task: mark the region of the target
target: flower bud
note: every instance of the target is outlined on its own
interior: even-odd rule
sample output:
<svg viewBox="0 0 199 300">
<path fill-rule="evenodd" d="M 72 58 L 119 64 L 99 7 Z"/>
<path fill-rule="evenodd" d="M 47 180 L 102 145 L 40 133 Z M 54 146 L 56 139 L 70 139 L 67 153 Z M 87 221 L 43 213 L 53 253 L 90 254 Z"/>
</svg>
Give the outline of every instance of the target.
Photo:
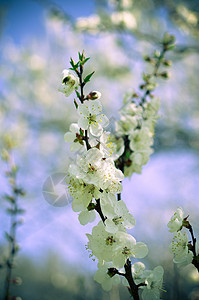
<svg viewBox="0 0 199 300">
<path fill-rule="evenodd" d="M 22 279 L 19 277 L 15 277 L 12 281 L 13 284 L 17 285 L 21 285 L 22 283 Z"/>
<path fill-rule="evenodd" d="M 159 76 L 160 76 L 165 79 L 168 79 L 170 77 L 169 73 L 165 71 L 165 72 L 160 73 Z"/>
<path fill-rule="evenodd" d="M 72 73 L 65 69 L 64 68 L 63 73 L 62 84 L 58 90 L 63 93 L 64 93 L 67 98 L 75 89 L 77 89 L 79 82 L 79 80 L 77 76 L 72 74 Z"/>
<path fill-rule="evenodd" d="M 97 91 L 94 91 L 90 92 L 88 96 L 87 96 L 89 100 L 94 100 L 102 98 L 101 97 L 101 93 Z"/>
<path fill-rule="evenodd" d="M 164 60 L 163 63 L 164 66 L 168 67 L 172 66 L 172 62 L 169 60 Z"/>
</svg>

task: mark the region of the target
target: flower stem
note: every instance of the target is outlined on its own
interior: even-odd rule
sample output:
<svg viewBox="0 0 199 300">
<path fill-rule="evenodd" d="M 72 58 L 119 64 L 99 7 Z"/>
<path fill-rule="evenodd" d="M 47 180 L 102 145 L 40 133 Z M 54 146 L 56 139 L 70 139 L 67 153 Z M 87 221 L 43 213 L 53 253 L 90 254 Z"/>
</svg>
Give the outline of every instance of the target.
<svg viewBox="0 0 199 300">
<path fill-rule="evenodd" d="M 199 255 L 197 255 L 196 250 L 196 238 L 194 236 L 193 229 L 190 223 L 189 223 L 188 227 L 187 227 L 190 233 L 192 238 L 193 246 L 191 250 L 192 251 L 194 256 L 192 262 L 192 263 L 196 268 L 198 271 L 199 273 Z"/>
<path fill-rule="evenodd" d="M 125 278 L 126 278 L 128 282 L 130 287 L 129 290 L 130 294 L 133 296 L 134 300 L 138 300 L 140 299 L 138 291 L 138 287 L 135 283 L 133 279 L 131 268 L 131 262 L 128 258 L 127 261 L 125 265 L 124 264 L 125 272 Z"/>
<path fill-rule="evenodd" d="M 154 69 L 151 75 L 150 74 L 150 78 L 155 77 L 159 76 L 158 75 L 158 71 L 160 67 L 162 61 L 164 57 L 166 50 L 163 44 L 163 47 L 159 57 L 158 58 L 155 64 Z M 151 90 L 150 89 L 146 89 L 146 90 L 142 98 L 141 97 L 141 101 L 140 105 L 143 105 L 146 101 L 147 96 L 151 94 Z"/>
</svg>

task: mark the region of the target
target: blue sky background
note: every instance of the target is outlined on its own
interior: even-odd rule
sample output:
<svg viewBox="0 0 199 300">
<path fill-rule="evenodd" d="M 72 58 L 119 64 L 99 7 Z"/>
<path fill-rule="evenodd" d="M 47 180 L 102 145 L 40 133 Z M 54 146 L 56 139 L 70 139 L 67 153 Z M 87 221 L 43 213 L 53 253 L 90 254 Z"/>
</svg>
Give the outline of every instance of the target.
<svg viewBox="0 0 199 300">
<path fill-rule="evenodd" d="M 24 40 L 31 36 L 41 37 L 44 33 L 44 26 L 43 19 L 47 12 L 46 8 L 54 7 L 53 4 L 56 4 L 64 12 L 70 15 L 74 18 L 81 16 L 86 16 L 90 15 L 93 11 L 95 6 L 93 0 L 88 0 L 84 1 L 78 0 L 73 1 L 65 0 L 56 0 L 52 1 L 44 0 L 33 1 L 29 0 L 1 0 L 0 3 L 2 6 L 4 11 L 3 22 L 3 36 L 11 36 L 15 43 L 22 44 Z"/>
</svg>

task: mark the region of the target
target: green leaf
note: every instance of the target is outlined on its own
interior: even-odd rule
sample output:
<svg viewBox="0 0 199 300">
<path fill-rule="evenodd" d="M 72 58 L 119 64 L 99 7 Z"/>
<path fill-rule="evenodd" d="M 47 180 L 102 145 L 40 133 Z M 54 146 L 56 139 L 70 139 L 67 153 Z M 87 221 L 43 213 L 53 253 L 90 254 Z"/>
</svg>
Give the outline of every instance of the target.
<svg viewBox="0 0 199 300">
<path fill-rule="evenodd" d="M 95 204 L 94 203 L 90 203 L 87 208 L 88 211 L 94 210 L 95 208 Z"/>
<path fill-rule="evenodd" d="M 80 52 L 78 52 L 80 62 L 81 60 L 82 62 L 82 56 Z"/>
<path fill-rule="evenodd" d="M 83 136 L 84 136 L 84 132 L 80 127 L 80 135 Z"/>
<path fill-rule="evenodd" d="M 86 76 L 84 80 L 85 83 L 89 82 L 92 76 L 95 72 L 94 70 L 93 72 Z"/>
<path fill-rule="evenodd" d="M 76 94 L 79 99 L 81 98 L 80 95 L 80 93 L 76 90 L 75 89 Z"/>
<path fill-rule="evenodd" d="M 171 44 L 171 45 L 166 46 L 166 50 L 169 51 L 173 50 L 174 49 L 176 45 L 175 44 Z"/>
<path fill-rule="evenodd" d="M 14 193 L 21 196 L 25 196 L 25 192 L 24 189 L 20 188 L 16 188 L 18 187 L 14 188 Z"/>
<path fill-rule="evenodd" d="M 91 58 L 89 57 L 84 60 L 84 64 Z"/>
<path fill-rule="evenodd" d="M 4 197 L 8 202 L 13 203 L 15 202 L 15 198 L 11 196 L 6 194 L 5 196 L 4 194 Z"/>
<path fill-rule="evenodd" d="M 71 63 L 72 68 L 68 68 L 75 71 L 78 67 L 80 62 L 78 61 L 75 65 L 75 61 L 71 58 L 70 65 Z"/>
<path fill-rule="evenodd" d="M 70 63 L 73 68 L 75 67 L 75 63 L 72 57 L 71 58 Z"/>
<path fill-rule="evenodd" d="M 76 109 L 78 109 L 78 104 L 74 98 L 74 104 Z"/>
<path fill-rule="evenodd" d="M 13 242 L 13 237 L 6 232 L 5 233 L 5 237 L 9 242 Z"/>
</svg>

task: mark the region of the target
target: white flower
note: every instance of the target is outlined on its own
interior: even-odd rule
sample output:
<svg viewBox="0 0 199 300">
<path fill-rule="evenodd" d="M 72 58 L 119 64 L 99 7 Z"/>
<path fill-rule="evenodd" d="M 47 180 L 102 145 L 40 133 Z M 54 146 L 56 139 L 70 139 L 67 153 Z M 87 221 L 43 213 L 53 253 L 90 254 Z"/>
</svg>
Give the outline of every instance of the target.
<svg viewBox="0 0 199 300">
<path fill-rule="evenodd" d="M 140 242 L 136 243 L 136 241 L 134 237 L 129 234 L 126 233 L 121 231 L 118 231 L 115 235 L 117 239 L 117 242 L 118 246 L 114 251 L 112 260 L 115 267 L 119 269 L 123 267 L 126 262 L 127 259 L 131 257 L 139 258 L 143 258 L 148 254 L 148 250 L 147 246 L 143 243 Z"/>
<path fill-rule="evenodd" d="M 136 20 L 133 15 L 132 12 L 126 11 L 118 11 L 120 12 L 116 12 L 112 13 L 111 18 L 113 24 L 118 25 L 124 26 L 129 29 L 135 29 L 137 27 Z"/>
<path fill-rule="evenodd" d="M 144 271 L 145 271 L 145 265 L 143 263 L 139 262 L 138 262 L 132 265 L 132 272 L 133 278 L 135 282 L 137 285 L 141 283 L 144 283 L 146 278 Z"/>
<path fill-rule="evenodd" d="M 113 261 L 113 266 L 119 269 L 123 267 L 126 261 L 129 257 L 142 258 L 146 256 L 148 252 L 148 249 L 146 245 L 142 243 L 137 243 L 134 237 L 130 235 L 123 231 L 117 231 L 115 234 L 105 231 L 105 227 L 101 220 L 97 226 L 93 227 L 92 234 L 93 235 L 87 234 L 89 240 L 88 244 L 88 248 L 92 251 L 92 254 L 96 256 L 99 262 L 103 262 L 104 261 L 108 262 Z"/>
<path fill-rule="evenodd" d="M 114 234 L 111 234 L 105 231 L 105 227 L 102 221 L 100 221 L 97 225 L 93 227 L 92 231 L 92 235 L 88 234 L 87 235 L 87 236 L 89 240 L 88 244 L 88 248 L 93 252 L 91 253 L 97 257 L 99 262 L 103 262 L 104 261 L 108 262 L 112 261 L 113 254 L 115 250 L 119 245 L 118 244 L 118 240 Z"/>
<path fill-rule="evenodd" d="M 181 231 L 177 231 L 179 232 L 175 232 L 174 235 L 173 240 L 169 247 L 169 251 L 174 255 L 174 262 L 177 263 L 185 263 L 185 265 L 191 263 L 191 262 L 193 258 L 193 253 L 189 251 L 188 247 L 188 243 L 189 239 L 187 234 Z"/>
<path fill-rule="evenodd" d="M 100 192 L 94 185 L 90 184 L 86 184 L 82 181 L 72 176 L 68 175 L 66 178 L 66 182 L 68 185 L 68 190 L 69 194 L 73 197 L 72 207 L 75 212 L 83 211 L 86 210 L 89 204 L 92 200 L 94 198 L 98 199 L 99 198 L 101 193 Z"/>
<path fill-rule="evenodd" d="M 145 127 L 140 128 L 142 129 L 138 129 L 134 131 L 134 132 L 129 135 L 130 145 L 131 150 L 139 152 L 145 152 L 144 150 L 149 148 L 153 143 L 152 137 L 152 133 L 150 132 L 149 128 Z"/>
<path fill-rule="evenodd" d="M 98 269 L 95 274 L 94 276 L 94 280 L 95 280 L 102 285 L 102 287 L 105 291 L 109 291 L 112 289 L 112 285 L 116 285 L 120 283 L 120 276 L 117 274 L 116 274 L 112 277 L 108 275 L 108 268 L 109 268 L 113 267 L 112 263 L 108 262 L 103 262 L 103 264 L 98 263 Z"/>
<path fill-rule="evenodd" d="M 94 100 L 96 101 L 86 101 L 82 104 L 80 104 L 78 108 L 78 112 L 80 116 L 78 123 L 79 127 L 86 130 L 89 129 L 92 135 L 96 136 L 100 136 L 101 135 L 103 131 L 103 127 L 104 127 L 108 126 L 109 122 L 107 117 L 103 114 L 101 114 L 102 110 L 102 106 L 100 101 L 98 100 Z"/>
<path fill-rule="evenodd" d="M 79 150 L 83 149 L 84 145 L 84 141 L 83 137 L 80 132 L 80 129 L 78 125 L 79 124 L 73 123 L 70 126 L 70 132 L 66 132 L 64 136 L 64 140 L 69 143 L 71 143 L 70 147 L 70 151 L 73 152 L 79 151 Z"/>
<path fill-rule="evenodd" d="M 128 229 L 132 229 L 135 225 L 135 221 L 134 217 L 130 214 L 125 204 L 122 200 L 118 201 L 116 199 L 114 195 L 109 193 L 103 193 L 102 192 L 100 204 L 101 202 L 101 208 L 103 213 L 107 218 L 105 221 L 105 229 L 106 231 L 111 233 L 115 233 L 119 230 L 121 230 L 122 226 Z"/>
<path fill-rule="evenodd" d="M 120 120 L 116 122 L 116 132 L 120 135 L 127 135 L 131 133 L 137 126 L 138 125 L 138 121 L 136 116 L 126 115 L 122 115 L 120 118 Z"/>
<path fill-rule="evenodd" d="M 113 160 L 111 159 L 113 158 L 108 158 L 106 159 L 102 159 L 101 164 L 99 171 L 100 180 L 98 184 L 102 190 L 106 190 L 108 192 L 113 193 L 111 194 L 120 193 L 122 190 L 122 186 L 121 182 L 124 178 L 124 176 L 122 172 L 118 169 L 116 168 Z"/>
<path fill-rule="evenodd" d="M 140 123 L 142 119 L 142 115 L 143 111 L 142 107 L 138 106 L 136 106 L 136 104 L 132 102 L 127 102 L 124 106 L 120 111 L 120 117 L 119 121 L 116 122 L 116 132 L 120 135 L 128 135 L 132 133 L 133 133 L 136 128 Z"/>
<path fill-rule="evenodd" d="M 108 132 L 104 131 L 100 137 L 100 138 L 93 139 L 90 141 L 90 145 L 93 147 L 98 146 L 98 147 L 103 154 L 104 157 L 109 158 L 107 157 L 112 157 L 112 155 L 116 148 L 116 145 L 111 141 L 111 137 L 110 132 Z"/>
<path fill-rule="evenodd" d="M 124 176 L 130 178 L 134 172 L 138 173 L 139 175 L 142 171 L 142 169 L 143 165 L 147 164 L 148 160 L 149 162 L 150 154 L 153 153 L 153 148 L 152 150 L 149 146 L 148 148 L 142 150 L 136 151 L 132 153 L 131 154 L 129 158 L 130 164 L 129 166 L 125 166 L 124 171 Z"/>
<path fill-rule="evenodd" d="M 169 221 L 167 225 L 168 227 L 169 228 L 170 228 L 169 232 L 174 232 L 180 230 L 182 228 L 182 224 L 184 217 L 184 213 L 181 207 L 178 207 L 176 211 L 173 216 L 172 216 L 170 221 Z"/>
<path fill-rule="evenodd" d="M 159 300 L 160 298 L 160 293 L 162 286 L 164 270 L 162 267 L 163 266 L 158 266 L 154 268 L 153 271 L 145 271 L 146 273 L 146 281 L 145 279 L 146 286 L 143 286 L 142 299 L 145 300 Z"/>
<path fill-rule="evenodd" d="M 73 176 L 84 181 L 84 183 L 88 184 L 92 184 L 96 185 L 100 189 L 105 190 L 112 193 L 117 193 L 121 192 L 122 187 L 121 182 L 124 177 L 122 172 L 115 167 L 114 162 L 111 158 L 107 159 L 103 157 L 103 153 L 98 149 L 96 148 L 92 148 L 87 151 L 85 155 L 77 156 L 76 164 L 71 164 L 69 167 L 69 173 Z"/>
<path fill-rule="evenodd" d="M 160 105 L 160 99 L 158 98 L 153 98 L 150 102 L 146 102 L 144 105 L 144 111 L 143 116 L 145 120 L 150 120 L 154 122 L 155 122 L 158 117 L 159 119 L 158 113 Z"/>
<path fill-rule="evenodd" d="M 63 93 L 64 93 L 67 98 L 74 90 L 78 88 L 79 80 L 77 76 L 73 74 L 69 71 L 65 69 L 64 69 L 62 73 L 63 73 L 62 85 L 60 86 L 58 90 Z"/>
<path fill-rule="evenodd" d="M 100 136 L 101 135 L 103 131 L 103 127 L 104 127 L 108 126 L 109 122 L 107 117 L 103 114 L 101 114 L 102 110 L 102 105 L 100 101 L 98 100 L 94 100 L 96 101 L 86 101 L 82 104 L 80 104 L 78 108 L 78 112 L 80 116 L 78 123 L 79 127 L 86 130 L 89 129 L 92 135 L 96 136 Z"/>
</svg>

